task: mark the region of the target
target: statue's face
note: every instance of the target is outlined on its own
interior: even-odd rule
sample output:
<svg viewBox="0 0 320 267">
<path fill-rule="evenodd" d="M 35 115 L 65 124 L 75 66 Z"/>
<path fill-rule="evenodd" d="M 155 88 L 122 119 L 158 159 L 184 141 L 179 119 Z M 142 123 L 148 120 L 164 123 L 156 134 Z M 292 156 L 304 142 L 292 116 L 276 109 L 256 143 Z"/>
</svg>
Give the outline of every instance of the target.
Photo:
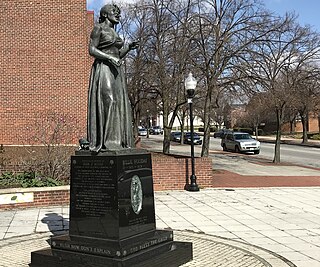
<svg viewBox="0 0 320 267">
<path fill-rule="evenodd" d="M 120 21 L 121 16 L 120 14 L 120 10 L 116 7 L 112 7 L 109 11 L 108 9 L 107 17 L 109 21 L 115 24 L 118 24 Z"/>
</svg>

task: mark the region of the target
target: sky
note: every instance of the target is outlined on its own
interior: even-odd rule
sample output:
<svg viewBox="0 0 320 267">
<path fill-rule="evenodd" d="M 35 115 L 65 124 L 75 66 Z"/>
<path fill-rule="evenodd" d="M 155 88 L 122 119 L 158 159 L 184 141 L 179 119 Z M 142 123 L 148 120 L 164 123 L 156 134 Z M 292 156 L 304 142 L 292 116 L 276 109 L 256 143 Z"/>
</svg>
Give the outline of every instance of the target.
<svg viewBox="0 0 320 267">
<path fill-rule="evenodd" d="M 120 5 L 121 2 L 130 3 L 134 3 L 138 0 L 87 0 L 87 10 L 91 11 L 93 10 L 95 11 L 95 15 L 98 15 L 99 12 L 101 7 L 105 4 L 115 3 Z"/>
<path fill-rule="evenodd" d="M 320 31 L 320 0 L 262 0 L 267 8 L 272 11 L 280 15 L 284 15 L 286 11 L 293 11 L 300 16 L 298 18 L 299 23 L 303 26 L 307 24 L 311 25 L 314 30 Z M 113 0 L 87 0 L 87 10 L 95 10 L 97 13 L 103 5 L 107 3 L 111 3 Z M 114 2 L 120 4 L 121 1 L 126 2 L 130 2 L 132 3 L 137 1 L 135 0 L 114 0 Z"/>
<path fill-rule="evenodd" d="M 263 0 L 263 1 L 268 9 L 277 13 L 280 15 L 284 15 L 288 11 L 293 11 L 299 16 L 298 19 L 299 23 L 303 26 L 309 24 L 315 30 L 320 31 L 320 0 Z"/>
</svg>

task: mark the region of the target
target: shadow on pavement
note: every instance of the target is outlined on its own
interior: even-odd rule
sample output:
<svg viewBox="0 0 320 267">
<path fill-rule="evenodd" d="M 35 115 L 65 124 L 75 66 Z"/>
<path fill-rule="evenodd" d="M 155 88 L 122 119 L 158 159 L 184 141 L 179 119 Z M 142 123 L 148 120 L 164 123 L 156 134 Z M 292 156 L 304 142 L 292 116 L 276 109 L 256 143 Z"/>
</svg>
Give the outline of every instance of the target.
<svg viewBox="0 0 320 267">
<path fill-rule="evenodd" d="M 69 230 L 69 220 L 66 219 L 62 216 L 56 213 L 47 213 L 45 217 L 41 219 L 42 223 L 47 224 L 49 231 L 54 235 L 58 233 L 61 234 L 61 232 L 63 232 Z"/>
</svg>

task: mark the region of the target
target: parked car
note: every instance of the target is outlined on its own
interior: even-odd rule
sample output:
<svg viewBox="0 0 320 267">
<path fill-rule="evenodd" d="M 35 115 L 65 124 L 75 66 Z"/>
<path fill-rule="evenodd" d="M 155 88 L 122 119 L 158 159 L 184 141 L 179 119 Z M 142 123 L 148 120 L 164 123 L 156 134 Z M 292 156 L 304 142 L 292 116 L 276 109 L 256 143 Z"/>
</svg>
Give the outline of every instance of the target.
<svg viewBox="0 0 320 267">
<path fill-rule="evenodd" d="M 138 135 L 141 136 L 147 136 L 147 130 L 144 128 L 139 128 L 138 131 Z"/>
<path fill-rule="evenodd" d="M 170 137 L 170 141 L 179 142 L 181 141 L 181 132 L 179 131 L 175 132 L 171 132 Z"/>
<path fill-rule="evenodd" d="M 250 134 L 243 132 L 229 132 L 231 133 L 227 133 L 221 141 L 221 145 L 224 151 L 234 151 L 238 153 L 241 152 L 254 152 L 254 154 L 259 154 L 260 152 L 260 142 L 253 138 L 252 138 Z"/>
<path fill-rule="evenodd" d="M 233 131 L 225 129 L 221 129 L 219 130 L 216 132 L 215 132 L 213 136 L 215 137 L 213 138 L 224 138 L 225 134 L 232 132 Z"/>
<path fill-rule="evenodd" d="M 191 144 L 191 132 L 188 132 L 184 133 L 184 143 L 187 144 Z M 194 144 L 197 145 L 201 145 L 202 143 L 202 141 L 200 137 L 200 136 L 196 133 L 193 134 Z"/>
<path fill-rule="evenodd" d="M 161 134 L 163 134 L 163 129 L 159 126 L 153 126 L 149 129 L 149 133 L 152 134 L 156 135 Z"/>
</svg>

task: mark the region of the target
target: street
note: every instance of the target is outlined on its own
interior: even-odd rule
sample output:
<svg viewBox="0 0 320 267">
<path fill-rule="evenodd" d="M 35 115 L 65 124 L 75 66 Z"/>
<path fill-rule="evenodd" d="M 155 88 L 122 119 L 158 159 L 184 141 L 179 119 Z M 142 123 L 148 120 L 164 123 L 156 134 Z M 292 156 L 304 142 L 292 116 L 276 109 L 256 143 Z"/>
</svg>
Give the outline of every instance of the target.
<svg viewBox="0 0 320 267">
<path fill-rule="evenodd" d="M 303 166 L 307 166 L 311 167 L 320 168 L 320 148 L 309 147 L 294 145 L 281 144 L 280 148 L 282 153 L 280 155 L 282 163 L 288 163 L 297 164 Z M 273 160 L 274 154 L 275 145 L 270 143 L 261 142 L 261 151 L 259 155 L 247 154 L 259 158 Z M 221 139 L 212 137 L 210 140 L 210 150 L 223 151 L 220 145 Z M 236 152 L 232 154 L 237 155 Z"/>
<path fill-rule="evenodd" d="M 320 168 L 320 149 L 318 148 L 308 147 L 293 145 L 281 144 L 281 161 L 286 162 L 297 164 L 304 166 L 308 166 L 313 167 Z M 262 143 L 261 148 L 261 156 L 265 158 L 272 159 L 273 159 L 275 145 L 274 144 L 266 143 Z"/>
<path fill-rule="evenodd" d="M 320 148 L 314 147 L 310 147 L 297 145 L 293 145 L 281 144 L 281 163 L 297 164 L 297 165 L 316 168 L 320 168 Z M 261 142 L 261 151 L 259 155 L 247 154 L 240 154 L 229 152 L 227 154 L 238 158 L 246 155 L 253 158 L 264 159 L 272 161 L 274 156 L 274 151 L 275 145 L 271 143 Z M 147 143 L 152 146 L 152 148 L 158 151 L 162 151 L 162 145 L 163 135 L 151 135 L 148 139 L 145 137 L 142 138 L 142 143 Z M 215 138 L 211 137 L 210 142 L 210 152 L 215 155 L 219 152 L 219 157 L 224 158 L 226 153 L 227 152 L 223 152 L 220 144 L 221 140 L 220 138 Z M 190 153 L 190 145 L 181 145 L 175 142 L 171 142 L 171 152 L 173 153 L 177 152 L 186 154 Z M 201 150 L 201 146 L 197 145 L 195 147 L 195 155 L 200 157 Z"/>
</svg>

